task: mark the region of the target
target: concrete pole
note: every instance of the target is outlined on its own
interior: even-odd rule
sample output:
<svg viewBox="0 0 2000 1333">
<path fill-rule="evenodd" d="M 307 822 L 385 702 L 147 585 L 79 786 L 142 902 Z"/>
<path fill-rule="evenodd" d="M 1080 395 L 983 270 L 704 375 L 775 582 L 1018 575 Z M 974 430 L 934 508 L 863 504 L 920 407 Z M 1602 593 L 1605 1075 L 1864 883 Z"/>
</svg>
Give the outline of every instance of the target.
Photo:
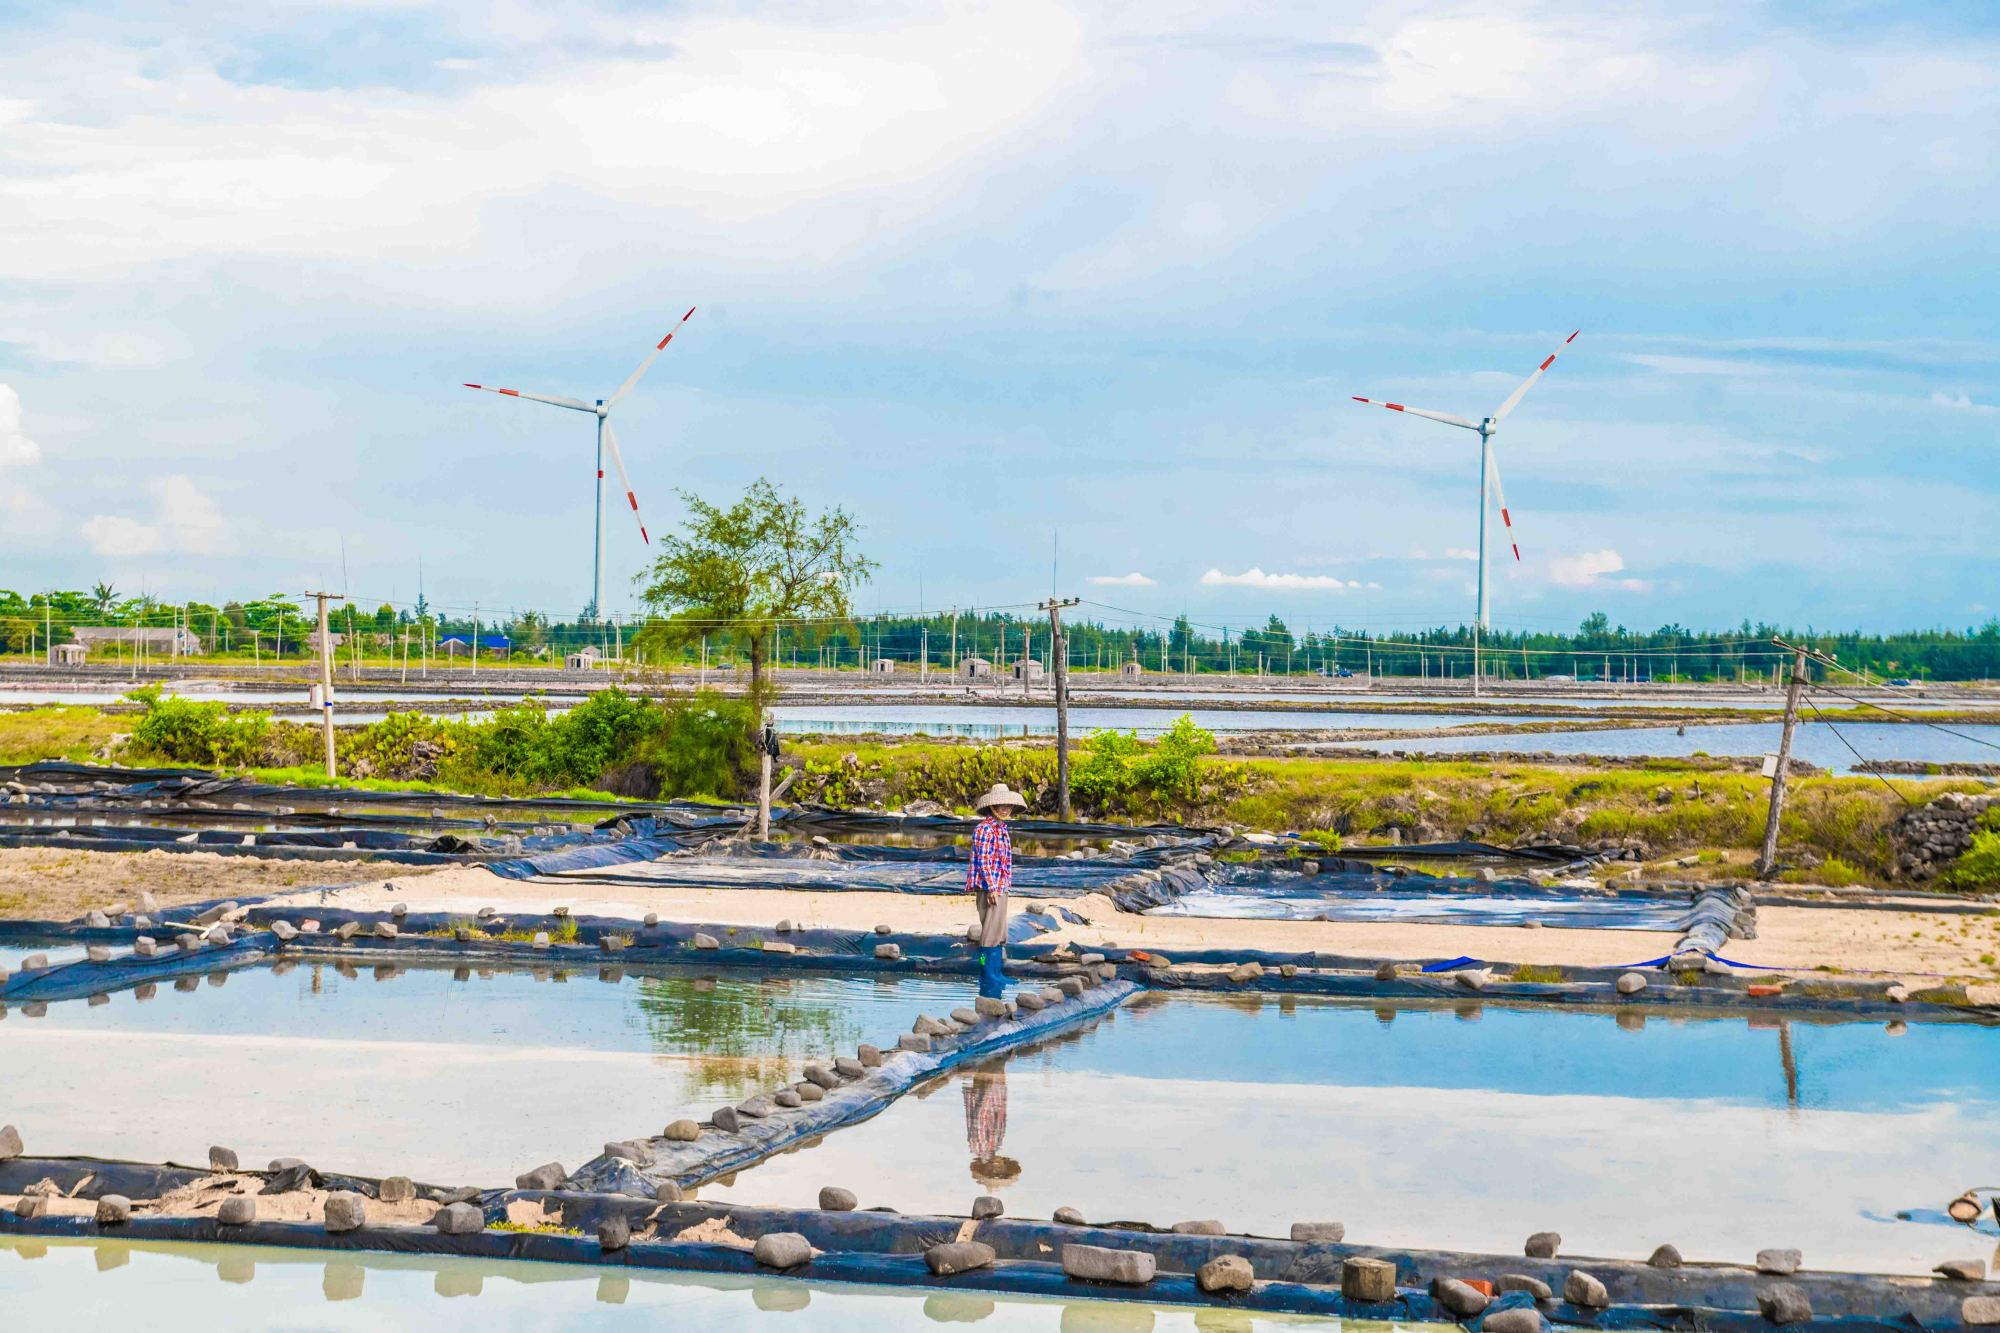
<svg viewBox="0 0 2000 1333">
<path fill-rule="evenodd" d="M 774 718 L 768 710 L 764 714 L 763 728 L 759 740 L 760 771 L 758 815 L 758 839 L 768 841 L 772 797 L 771 792 L 772 784 L 774 736 Z"/>
<path fill-rule="evenodd" d="M 1067 822 L 1072 816 L 1069 776 L 1068 743 L 1068 669 L 1066 645 L 1060 619 L 1060 609 L 1077 604 L 1078 599 L 1062 600 L 1053 598 L 1044 605 L 1051 618 L 1051 648 L 1054 666 L 1057 727 L 1057 780 L 1059 817 Z"/>
<path fill-rule="evenodd" d="M 1775 771 L 1772 776 L 1768 820 L 1757 870 L 1760 877 L 1767 878 L 1774 874 L 1781 818 L 1786 792 L 1788 768 L 1801 693 L 1805 683 L 1805 651 L 1797 648 L 1794 652 L 1792 674 L 1788 685 L 1780 744 Z"/>
<path fill-rule="evenodd" d="M 325 768 L 329 779 L 337 777 L 333 711 L 333 674 L 328 605 L 337 596 L 321 591 L 305 594 L 316 598 L 320 654 L 320 676 L 322 728 Z"/>
</svg>

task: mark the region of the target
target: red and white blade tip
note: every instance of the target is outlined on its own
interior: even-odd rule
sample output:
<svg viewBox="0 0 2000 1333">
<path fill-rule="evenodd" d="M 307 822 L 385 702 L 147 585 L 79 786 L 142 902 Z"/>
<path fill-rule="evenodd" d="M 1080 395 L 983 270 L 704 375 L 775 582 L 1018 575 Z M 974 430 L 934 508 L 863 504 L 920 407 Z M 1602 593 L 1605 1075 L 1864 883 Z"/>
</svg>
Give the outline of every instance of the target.
<svg viewBox="0 0 2000 1333">
<path fill-rule="evenodd" d="M 470 383 L 464 383 L 464 387 L 493 392 L 508 396 L 520 396 L 518 391 L 508 388 L 500 388 Z"/>
<path fill-rule="evenodd" d="M 656 350 L 663 350 L 672 339 L 678 328 L 678 324 L 675 331 L 670 331 L 656 346 Z M 695 311 L 696 307 L 690 307 L 689 311 L 685 314 L 679 324 L 685 324 Z"/>
<path fill-rule="evenodd" d="M 1404 405 L 1356 396 L 1352 396 L 1353 400 L 1367 404 L 1384 406 L 1387 410 L 1405 411 Z"/>
</svg>

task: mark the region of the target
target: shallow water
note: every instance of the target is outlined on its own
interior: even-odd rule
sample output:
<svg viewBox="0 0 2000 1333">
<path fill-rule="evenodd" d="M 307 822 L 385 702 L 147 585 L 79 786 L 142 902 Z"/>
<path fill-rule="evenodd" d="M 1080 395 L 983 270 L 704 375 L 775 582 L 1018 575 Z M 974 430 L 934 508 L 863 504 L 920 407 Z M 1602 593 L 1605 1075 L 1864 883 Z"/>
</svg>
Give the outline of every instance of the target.
<svg viewBox="0 0 2000 1333">
<path fill-rule="evenodd" d="M 1692 1259 L 1746 1262 L 1763 1246 L 1801 1247 L 1808 1266 L 1922 1274 L 1942 1259 L 1989 1253 L 1994 1238 L 1894 1218 L 1898 1209 L 1934 1209 L 1997 1173 L 1993 1145 L 2000 1127 L 2000 1030 L 1959 1024 L 1828 1024 L 1521 1009 L 1489 1004 L 1373 1006 L 1327 1001 L 1147 997 L 1079 1035 L 975 1073 L 957 1073 L 862 1124 L 701 1191 L 702 1197 L 778 1205 L 806 1205 L 825 1183 L 857 1188 L 863 1205 L 962 1215 L 978 1193 L 1001 1194 L 1011 1215 L 1047 1218 L 1058 1205 L 1079 1206 L 1092 1221 L 1220 1219 L 1233 1230 L 1283 1237 L 1294 1220 L 1343 1220 L 1354 1243 L 1515 1253 L 1531 1231 L 1560 1230 L 1566 1252 L 1640 1259 L 1668 1240 Z M 999 1120 L 998 1137 L 974 1131 Z"/>
<path fill-rule="evenodd" d="M 122 991 L 100 1006 L 61 1001 L 36 1020 L 16 1011 L 0 1027 L 0 1067 L 10 1071 L 0 1115 L 19 1126 L 31 1151 L 200 1163 L 212 1142 L 235 1148 L 247 1164 L 296 1155 L 320 1167 L 370 1175 L 403 1174 L 436 1183 L 498 1185 L 549 1159 L 578 1167 L 611 1140 L 656 1134 L 673 1118 L 706 1113 L 796 1075 L 803 1060 L 847 1053 L 861 1040 L 888 1045 L 922 1012 L 940 1013 L 966 1000 L 966 986 L 918 979 L 705 976 L 690 968 L 601 982 L 594 966 L 566 974 L 501 971 L 457 981 L 449 968 L 415 968 L 380 980 L 371 969 L 344 976 L 332 963 L 304 963 L 282 975 L 263 965 L 176 985 L 160 982 L 150 1001 Z"/>
<path fill-rule="evenodd" d="M 1781 729 L 1777 723 L 1687 725 L 1681 735 L 1672 727 L 1620 729 L 1412 739 L 1406 744 L 1410 753 L 1441 754 L 1465 752 L 1585 754 L 1623 756 L 1685 757 L 1699 754 L 1754 757 L 1777 751 Z M 1928 762 L 2000 762 L 2000 725 L 1948 723 L 1954 735 L 1931 726 L 1887 723 L 1800 723 L 1794 732 L 1793 757 L 1838 773 L 1852 773 L 1858 759 Z M 1360 748 L 1383 749 L 1386 742 L 1350 743 Z"/>
<path fill-rule="evenodd" d="M 1056 734 L 1055 708 L 965 704 L 917 704 L 913 705 L 790 705 L 773 709 L 781 732 L 921 734 L 984 738 Z M 1473 722 L 1550 720 L 1531 716 L 1498 718 L 1467 714 L 1410 714 L 1337 711 L 1212 709 L 1168 707 L 1112 707 L 1071 706 L 1068 725 L 1076 738 L 1100 728 L 1135 731 L 1142 736 L 1158 736 L 1185 714 L 1206 730 L 1221 732 L 1308 729 L 1365 728 L 1387 730 L 1437 730 Z"/>
<path fill-rule="evenodd" d="M 1083 1300 L 1069 1301 L 720 1275 L 663 1273 L 551 1264 L 357 1252 L 337 1253 L 255 1246 L 64 1240 L 0 1236 L 0 1302 L 21 1325 L 57 1329 L 136 1327 L 162 1331 L 219 1329 L 420 1330 L 466 1327 L 494 1330 L 695 1328 L 713 1331 L 772 1327 L 823 1330 L 913 1329 L 977 1321 L 981 1328 L 1103 1333 L 1214 1328 L 1213 1313 L 1181 1308 Z M 1227 1328 L 1233 1332 L 1306 1326 L 1341 1328 L 1344 1321 L 1230 1313 Z M 1350 1333 L 1385 1333 L 1434 1327 L 1345 1321 Z"/>
</svg>

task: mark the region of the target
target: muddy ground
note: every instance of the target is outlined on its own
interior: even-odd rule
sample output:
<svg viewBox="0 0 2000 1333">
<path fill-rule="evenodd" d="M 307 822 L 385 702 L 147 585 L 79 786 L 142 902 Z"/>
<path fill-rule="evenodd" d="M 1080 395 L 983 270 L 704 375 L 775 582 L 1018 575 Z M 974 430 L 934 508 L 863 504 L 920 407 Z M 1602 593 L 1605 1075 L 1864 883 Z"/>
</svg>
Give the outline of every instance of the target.
<svg viewBox="0 0 2000 1333">
<path fill-rule="evenodd" d="M 381 878 L 392 873 L 404 878 L 421 877 L 427 870 L 368 861 L 308 861 L 220 855 L 211 853 L 151 851 L 138 853 L 22 848 L 0 850 L 0 919 L 71 921 L 93 909 L 121 903 L 131 906 L 140 890 L 152 893 L 163 907 L 223 897 L 259 896 L 320 885 L 347 885 Z"/>
</svg>

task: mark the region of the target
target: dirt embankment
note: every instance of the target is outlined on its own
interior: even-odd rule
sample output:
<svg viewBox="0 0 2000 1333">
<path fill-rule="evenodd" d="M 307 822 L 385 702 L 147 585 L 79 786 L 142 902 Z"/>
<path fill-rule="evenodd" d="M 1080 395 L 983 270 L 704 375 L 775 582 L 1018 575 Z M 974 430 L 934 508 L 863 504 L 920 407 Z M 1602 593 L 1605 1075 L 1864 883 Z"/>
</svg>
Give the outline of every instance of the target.
<svg viewBox="0 0 2000 1333">
<path fill-rule="evenodd" d="M 400 878 L 422 876 L 428 870 L 366 861 L 304 861 L 156 850 L 139 853 L 21 848 L 0 850 L 0 919 L 67 921 L 116 903 L 134 904 L 140 891 L 150 892 L 163 907 L 225 897 L 261 896 L 323 885 L 347 885 L 396 875 Z"/>
</svg>

